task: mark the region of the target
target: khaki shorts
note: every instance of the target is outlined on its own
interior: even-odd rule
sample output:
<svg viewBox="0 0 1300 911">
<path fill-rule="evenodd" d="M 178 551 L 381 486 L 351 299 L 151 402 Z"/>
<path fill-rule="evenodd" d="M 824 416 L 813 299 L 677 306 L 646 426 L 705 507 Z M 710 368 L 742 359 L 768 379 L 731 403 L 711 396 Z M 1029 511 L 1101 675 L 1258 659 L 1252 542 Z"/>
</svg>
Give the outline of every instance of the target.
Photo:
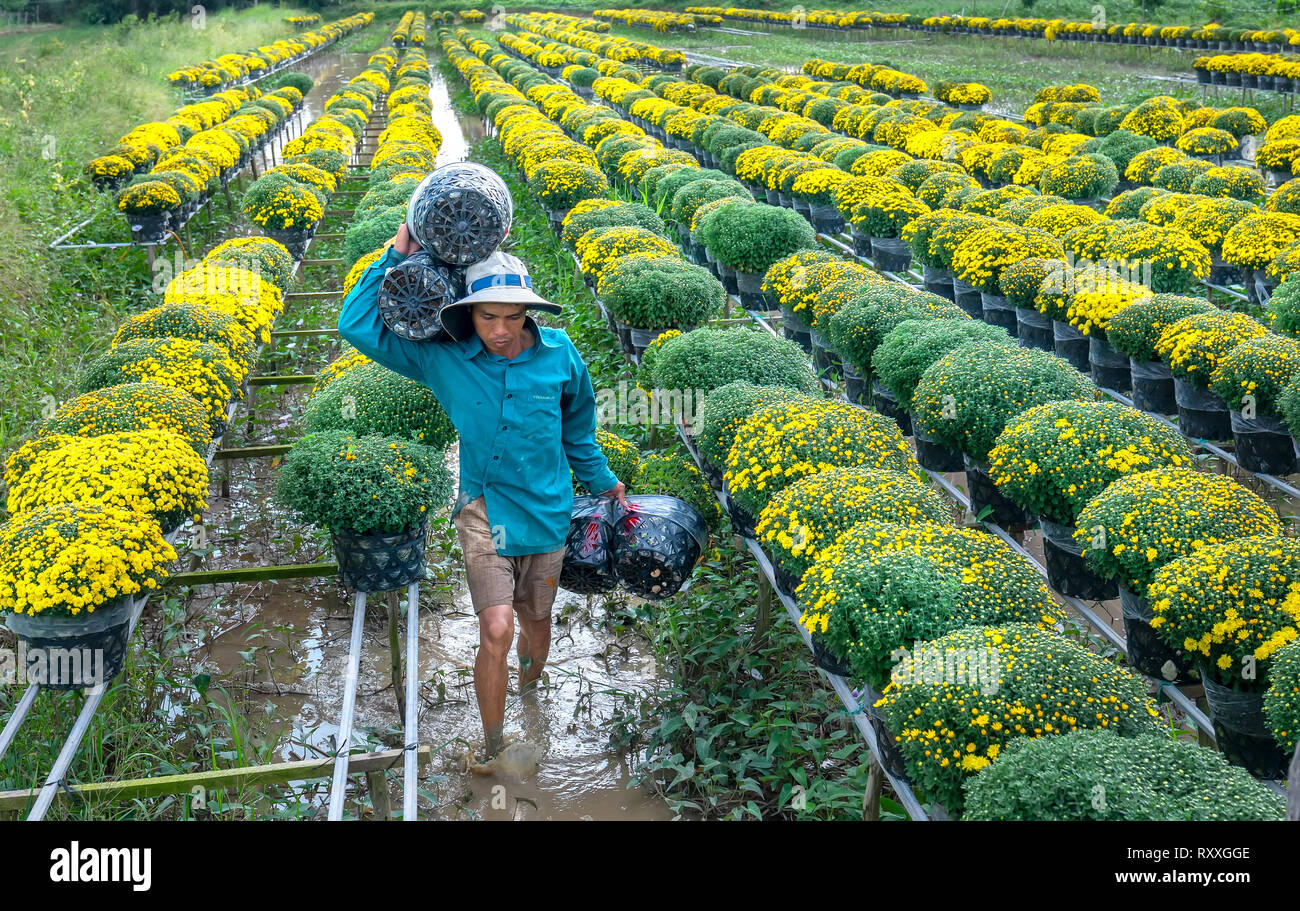
<svg viewBox="0 0 1300 911">
<path fill-rule="evenodd" d="M 516 556 L 502 556 L 496 552 L 486 511 L 484 498 L 480 496 L 460 509 L 454 521 L 465 562 L 467 582 L 476 615 L 489 606 L 512 604 L 516 612 L 526 619 L 540 621 L 550 618 L 565 553 L 564 547 L 554 552 Z"/>
</svg>

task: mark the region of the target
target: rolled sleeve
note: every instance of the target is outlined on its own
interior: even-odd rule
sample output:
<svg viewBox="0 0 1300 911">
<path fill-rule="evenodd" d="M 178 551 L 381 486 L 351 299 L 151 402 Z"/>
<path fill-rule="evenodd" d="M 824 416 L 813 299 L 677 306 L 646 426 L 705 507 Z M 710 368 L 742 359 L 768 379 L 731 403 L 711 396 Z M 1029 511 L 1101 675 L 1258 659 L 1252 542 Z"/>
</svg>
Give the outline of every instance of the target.
<svg viewBox="0 0 1300 911">
<path fill-rule="evenodd" d="M 594 392 L 586 365 L 570 344 L 569 352 L 571 376 L 564 389 L 562 401 L 562 443 L 569 464 L 579 481 L 592 493 L 601 494 L 617 486 L 619 480 L 610 469 L 607 458 L 595 439 L 596 419 L 596 406 Z"/>
</svg>

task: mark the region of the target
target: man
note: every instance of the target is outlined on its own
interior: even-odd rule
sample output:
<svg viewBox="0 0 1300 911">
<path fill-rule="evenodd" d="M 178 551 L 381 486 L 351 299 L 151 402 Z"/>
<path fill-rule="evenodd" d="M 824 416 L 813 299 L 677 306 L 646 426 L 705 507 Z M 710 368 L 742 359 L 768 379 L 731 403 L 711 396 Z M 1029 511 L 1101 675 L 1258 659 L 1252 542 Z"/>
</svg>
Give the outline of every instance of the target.
<svg viewBox="0 0 1300 911">
<path fill-rule="evenodd" d="M 375 301 L 385 271 L 420 249 L 403 224 L 382 257 L 369 267 L 344 301 L 338 324 L 340 334 L 370 359 L 431 388 L 460 434 L 460 485 L 453 516 L 465 560 L 467 580 L 480 629 L 480 646 L 474 666 L 475 688 L 485 734 L 484 761 L 501 753 L 513 614 L 519 613 L 520 693 L 533 688 L 549 655 L 552 607 L 561 569 L 572 504 L 570 469 L 587 488 L 626 505 L 624 485 L 614 476 L 595 438 L 595 399 L 587 368 L 565 332 L 538 326 L 526 311 L 533 308 L 559 314 L 562 308 L 534 294 L 526 267 L 515 257 L 498 252 L 467 270 L 467 296 L 442 310 L 443 325 L 455 340 L 415 342 L 398 337 L 384 325 Z"/>
</svg>

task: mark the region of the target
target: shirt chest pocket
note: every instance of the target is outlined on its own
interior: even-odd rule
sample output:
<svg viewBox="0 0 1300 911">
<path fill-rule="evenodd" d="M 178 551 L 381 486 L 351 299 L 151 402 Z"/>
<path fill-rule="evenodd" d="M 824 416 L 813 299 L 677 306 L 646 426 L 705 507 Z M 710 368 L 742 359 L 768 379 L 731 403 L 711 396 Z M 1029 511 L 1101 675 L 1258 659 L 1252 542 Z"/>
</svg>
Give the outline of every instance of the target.
<svg viewBox="0 0 1300 911">
<path fill-rule="evenodd" d="M 519 424 L 519 433 L 526 438 L 536 440 L 555 440 L 559 438 L 561 423 L 560 395 L 558 391 L 538 391 L 515 393 L 514 398 Z"/>
</svg>

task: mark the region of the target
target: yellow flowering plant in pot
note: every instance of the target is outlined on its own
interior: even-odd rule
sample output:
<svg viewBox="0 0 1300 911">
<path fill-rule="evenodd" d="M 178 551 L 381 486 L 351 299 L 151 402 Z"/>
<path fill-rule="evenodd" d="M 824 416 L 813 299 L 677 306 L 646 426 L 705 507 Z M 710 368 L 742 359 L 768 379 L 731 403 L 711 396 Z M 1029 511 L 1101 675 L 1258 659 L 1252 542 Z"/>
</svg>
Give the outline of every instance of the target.
<svg viewBox="0 0 1300 911">
<path fill-rule="evenodd" d="M 166 430 L 135 430 L 90 436 L 45 435 L 27 443 L 11 459 L 4 474 L 8 492 L 7 509 L 14 514 L 72 501 L 104 504 L 144 514 L 157 521 L 166 534 L 178 527 L 187 517 L 196 516 L 206 507 L 208 473 L 205 461 L 184 438 Z"/>
<path fill-rule="evenodd" d="M 859 522 L 886 522 L 909 524 L 915 522 L 950 523 L 950 511 L 930 486 L 919 483 L 914 477 L 895 471 L 853 467 L 831 469 L 803 477 L 774 496 L 760 513 L 755 536 L 771 557 L 778 570 L 776 582 L 790 596 L 806 571 L 820 562 L 822 552 L 837 540 L 840 534 Z"/>
<path fill-rule="evenodd" d="M 1232 348 L 1220 359 L 1210 378 L 1209 389 L 1229 406 L 1236 455 L 1241 466 L 1248 471 L 1283 476 L 1293 473 L 1297 461 L 1290 432 L 1282 418 L 1281 396 L 1294 377 L 1300 374 L 1300 341 L 1284 336 L 1268 333 L 1244 341 Z"/>
<path fill-rule="evenodd" d="M 1059 239 L 1046 232 L 996 221 L 988 226 L 977 228 L 954 246 L 951 261 L 954 277 L 980 291 L 980 314 L 986 321 L 1016 333 L 1016 315 L 1014 306 L 1007 302 L 1000 286 L 1001 273 L 1011 264 L 1030 258 L 1062 258 L 1065 252 Z M 968 312 L 975 316 L 971 298 Z"/>
<path fill-rule="evenodd" d="M 1147 591 L 1154 617 L 1151 622 L 1168 647 L 1181 648 L 1194 657 L 1200 671 L 1215 728 L 1216 741 L 1227 759 L 1266 780 L 1284 777 L 1288 758 L 1278 746 L 1264 716 L 1263 695 L 1269 684 L 1270 657 L 1300 636 L 1300 586 L 1295 581 L 1300 570 L 1300 545 L 1292 538 L 1280 536 L 1245 537 L 1206 547 L 1161 566 Z"/>
<path fill-rule="evenodd" d="M 72 501 L 14 514 L 0 529 L 0 612 L 30 654 L 57 649 L 77 652 L 82 659 L 81 674 L 48 676 L 39 682 L 51 688 L 64 689 L 108 684 L 125 664 L 133 598 L 157 589 L 168 576 L 167 568 L 178 556 L 155 522 L 143 514 L 103 504 Z"/>
<path fill-rule="evenodd" d="M 1206 439 L 1231 439 L 1230 406 L 1209 389 L 1211 378 L 1223 357 L 1244 341 L 1267 334 L 1267 330 L 1246 314 L 1217 311 L 1190 315 L 1168 326 L 1162 331 L 1155 348 L 1156 353 L 1173 373 L 1180 428 L 1185 434 Z"/>
<path fill-rule="evenodd" d="M 331 533 L 343 583 L 356 591 L 384 591 L 404 588 L 425 576 L 424 549 L 428 516 L 446 503 L 451 493 L 451 480 L 438 449 L 382 435 L 354 436 L 342 430 L 311 433 L 293 446 L 280 470 L 276 501 L 306 521 Z"/>
<path fill-rule="evenodd" d="M 605 196 L 609 191 L 609 182 L 599 170 L 584 164 L 558 159 L 543 163 L 533 171 L 528 182 L 529 193 L 548 210 L 557 213 L 565 213 L 577 203 L 585 199 Z"/>
<path fill-rule="evenodd" d="M 1213 312 L 1217 309 L 1205 299 L 1169 294 L 1156 294 L 1146 299 L 1131 303 L 1111 314 L 1106 327 L 1106 341 L 1117 353 L 1128 357 L 1134 406 L 1140 410 L 1162 414 L 1174 414 L 1177 410 L 1173 373 L 1156 352 L 1156 345 L 1164 328 L 1188 315 Z"/>
<path fill-rule="evenodd" d="M 1131 664 L 1146 673 L 1163 679 L 1187 679 L 1193 664 L 1181 647 L 1167 648 L 1159 639 L 1149 622 L 1154 618 L 1147 592 L 1161 566 L 1207 546 L 1245 537 L 1281 534 L 1282 526 L 1275 511 L 1257 495 L 1230 478 L 1185 468 L 1167 467 L 1122 476 L 1086 504 L 1077 516 L 1075 538 L 1082 547 L 1084 559 L 1095 574 L 1118 582 Z"/>
<path fill-rule="evenodd" d="M 1038 516 L 1042 530 L 1049 584 L 1063 594 L 1090 600 L 1106 600 L 1119 595 L 1113 581 L 1097 578 L 1084 563 L 1081 546 L 1074 540 L 1075 520 L 1086 504 L 1115 480 L 1128 474 L 1160 467 L 1192 467 L 1192 453 L 1182 436 L 1156 419 L 1127 406 L 1112 402 L 1056 401 L 1032 407 L 1008 423 L 989 454 L 989 476 L 1005 498 Z"/>
<path fill-rule="evenodd" d="M 1065 735 L 1077 730 L 1107 728 L 1122 736 L 1160 733 L 1159 715 L 1146 695 L 1143 679 L 1050 631 L 1026 624 L 964 628 L 914 645 L 898 667 L 876 706 L 894 733 L 913 785 L 923 794 L 943 805 L 951 817 L 964 809 L 962 783 L 993 762 L 1014 739 Z M 927 661 L 950 654 L 955 656 L 956 684 L 929 672 Z M 1078 712 L 1071 705 L 1097 705 L 1096 712 Z M 1026 706 L 1043 705 L 1044 713 L 1027 712 Z"/>
<path fill-rule="evenodd" d="M 39 436 L 64 435 L 87 437 L 130 431 L 167 431 L 181 437 L 199 455 L 206 455 L 212 436 L 207 413 L 199 402 L 183 390 L 152 382 L 113 385 L 79 395 L 62 405 L 41 425 Z"/>
</svg>

